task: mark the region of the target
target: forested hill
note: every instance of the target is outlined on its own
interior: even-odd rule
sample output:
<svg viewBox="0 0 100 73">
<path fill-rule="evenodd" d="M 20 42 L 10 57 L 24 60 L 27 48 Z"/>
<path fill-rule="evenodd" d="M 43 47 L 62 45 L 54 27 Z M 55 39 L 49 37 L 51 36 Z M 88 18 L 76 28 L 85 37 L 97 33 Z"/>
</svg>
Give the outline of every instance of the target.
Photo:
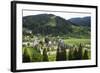
<svg viewBox="0 0 100 73">
<path fill-rule="evenodd" d="M 86 26 L 90 27 L 91 25 L 91 17 L 89 16 L 81 18 L 77 17 L 79 18 L 72 18 L 68 20 L 76 24 L 77 25 L 84 26 Z"/>
<path fill-rule="evenodd" d="M 77 20 L 77 22 L 74 21 L 76 21 L 74 17 L 74 19 L 71 19 L 67 20 L 59 16 L 58 16 L 51 14 L 39 14 L 37 15 L 24 16 L 23 19 L 23 25 L 24 31 L 23 29 L 24 35 L 26 31 L 29 30 L 31 30 L 33 34 L 48 35 L 55 36 L 59 36 L 57 35 L 61 36 L 74 37 L 90 37 L 90 24 L 91 26 L 90 21 L 91 23 L 90 18 L 89 16 L 87 21 L 87 18 L 87 17 L 82 18 L 84 19 L 86 18 L 86 20 L 82 21 L 82 23 L 84 22 L 85 26 L 83 24 L 79 23 L 77 23 L 81 20 Z M 77 18 L 80 19 L 81 19 L 81 18 Z M 25 30 L 26 28 L 27 30 Z"/>
</svg>

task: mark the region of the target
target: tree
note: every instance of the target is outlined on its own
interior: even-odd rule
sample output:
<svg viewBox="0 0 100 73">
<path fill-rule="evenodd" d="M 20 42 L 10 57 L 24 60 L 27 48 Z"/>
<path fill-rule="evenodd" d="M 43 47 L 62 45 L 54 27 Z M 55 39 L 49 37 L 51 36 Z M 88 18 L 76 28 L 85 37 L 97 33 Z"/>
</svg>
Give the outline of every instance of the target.
<svg viewBox="0 0 100 73">
<path fill-rule="evenodd" d="M 72 49 L 74 48 L 70 48 L 68 54 L 68 60 L 73 60 L 73 50 Z"/>
<path fill-rule="evenodd" d="M 28 48 L 30 45 L 30 43 L 27 43 Z"/>
<path fill-rule="evenodd" d="M 83 49 L 81 42 L 78 49 L 78 52 L 77 59 L 80 60 L 82 59 L 82 47 Z"/>
<path fill-rule="evenodd" d="M 61 51 L 59 47 L 57 50 L 56 61 L 62 61 L 66 60 L 66 50 L 65 49 L 61 49 Z"/>
<path fill-rule="evenodd" d="M 48 61 L 48 57 L 46 48 L 44 48 L 43 53 L 43 61 Z"/>
<path fill-rule="evenodd" d="M 89 59 L 88 55 L 88 51 L 86 49 L 83 56 L 83 59 Z"/>
<path fill-rule="evenodd" d="M 48 46 L 49 41 L 50 41 L 48 36 L 47 37 L 46 35 L 45 42 Z"/>
<path fill-rule="evenodd" d="M 67 59 L 66 54 L 66 50 L 65 47 L 62 51 L 62 60 L 66 60 Z"/>
<path fill-rule="evenodd" d="M 73 53 L 73 60 L 79 60 L 79 53 L 76 47 Z"/>
<path fill-rule="evenodd" d="M 56 61 L 62 61 L 66 60 L 67 56 L 66 58 L 66 50 L 65 46 L 64 41 L 60 39 L 58 42 L 58 45 L 56 57 Z"/>
<path fill-rule="evenodd" d="M 23 62 L 30 62 L 31 60 L 29 55 L 27 51 L 27 48 L 25 48 L 23 55 Z"/>
</svg>

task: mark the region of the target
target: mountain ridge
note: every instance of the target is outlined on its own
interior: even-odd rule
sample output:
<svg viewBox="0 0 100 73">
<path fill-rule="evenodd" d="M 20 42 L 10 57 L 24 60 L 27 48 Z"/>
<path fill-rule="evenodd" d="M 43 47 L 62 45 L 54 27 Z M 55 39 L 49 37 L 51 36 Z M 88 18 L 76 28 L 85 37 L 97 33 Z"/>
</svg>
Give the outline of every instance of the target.
<svg viewBox="0 0 100 73">
<path fill-rule="evenodd" d="M 80 18 L 81 17 L 73 18 L 72 18 L 68 20 L 75 24 L 77 25 L 86 26 L 90 27 L 91 25 L 91 17 L 89 16 L 84 17 Z"/>
<path fill-rule="evenodd" d="M 59 16 L 57 16 L 53 14 L 39 14 L 37 15 L 24 16 L 23 19 L 23 28 L 25 28 L 33 31 L 31 32 L 34 34 L 49 35 L 56 36 L 61 35 L 65 35 L 71 37 L 85 37 L 83 36 L 87 37 L 90 37 L 90 26 L 85 26 L 87 25 L 83 26 L 85 25 L 79 26 L 81 25 L 77 24 L 71 20 L 72 19 L 67 20 Z M 88 25 L 90 25 L 89 23 Z M 24 30 L 23 32 L 25 32 Z M 90 23 L 90 20 L 89 21 Z"/>
</svg>

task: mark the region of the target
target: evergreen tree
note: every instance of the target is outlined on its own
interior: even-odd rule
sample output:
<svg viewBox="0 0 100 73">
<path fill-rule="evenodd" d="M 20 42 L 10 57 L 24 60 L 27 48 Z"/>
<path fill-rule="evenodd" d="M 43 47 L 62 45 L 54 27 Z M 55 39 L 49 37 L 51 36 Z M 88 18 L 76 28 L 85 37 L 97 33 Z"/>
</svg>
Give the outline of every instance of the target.
<svg viewBox="0 0 100 73">
<path fill-rule="evenodd" d="M 56 61 L 63 61 L 67 59 L 66 54 L 66 48 L 63 40 L 61 39 L 59 39 L 58 44 L 57 52 L 56 57 Z"/>
<path fill-rule="evenodd" d="M 80 60 L 82 59 L 82 44 L 80 43 L 78 50 L 78 52 L 77 59 Z"/>
<path fill-rule="evenodd" d="M 27 48 L 25 48 L 23 55 L 23 62 L 30 62 L 31 60 L 29 55 L 27 51 Z"/>
<path fill-rule="evenodd" d="M 27 43 L 28 48 L 30 45 L 30 43 Z"/>
<path fill-rule="evenodd" d="M 88 55 L 88 51 L 86 49 L 83 56 L 83 59 L 89 59 Z"/>
<path fill-rule="evenodd" d="M 73 52 L 71 48 L 69 50 L 68 56 L 68 60 L 73 60 Z"/>
<path fill-rule="evenodd" d="M 67 58 L 66 53 L 66 49 L 64 49 L 66 48 L 62 49 L 62 60 L 66 60 Z"/>
<path fill-rule="evenodd" d="M 57 50 L 56 61 L 62 61 L 66 60 L 66 51 L 63 47 L 63 50 L 62 48 L 58 48 Z"/>
<path fill-rule="evenodd" d="M 60 61 L 61 55 L 60 57 L 61 52 L 60 54 L 60 50 L 61 49 L 57 48 L 56 59 L 56 61 Z"/>
<path fill-rule="evenodd" d="M 76 47 L 73 53 L 73 60 L 78 60 L 79 58 L 79 54 L 77 49 Z"/>
<path fill-rule="evenodd" d="M 46 48 L 44 48 L 43 53 L 43 61 L 49 61 L 48 58 L 47 52 Z"/>
</svg>

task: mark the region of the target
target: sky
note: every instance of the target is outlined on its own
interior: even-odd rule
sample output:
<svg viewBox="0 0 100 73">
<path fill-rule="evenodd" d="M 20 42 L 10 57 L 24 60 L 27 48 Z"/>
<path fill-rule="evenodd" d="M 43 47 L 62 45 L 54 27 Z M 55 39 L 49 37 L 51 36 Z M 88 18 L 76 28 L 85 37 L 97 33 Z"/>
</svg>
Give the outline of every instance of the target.
<svg viewBox="0 0 100 73">
<path fill-rule="evenodd" d="M 53 12 L 55 11 L 43 11 L 29 10 L 23 10 L 23 16 L 35 15 L 42 14 L 53 14 L 57 16 L 59 16 L 67 20 L 67 19 L 80 17 L 83 18 L 81 17 L 91 16 L 91 13 L 77 12 L 72 12 L 68 11 L 67 13 L 67 11 L 65 12 L 61 11 L 63 12 L 57 11 Z"/>
</svg>

